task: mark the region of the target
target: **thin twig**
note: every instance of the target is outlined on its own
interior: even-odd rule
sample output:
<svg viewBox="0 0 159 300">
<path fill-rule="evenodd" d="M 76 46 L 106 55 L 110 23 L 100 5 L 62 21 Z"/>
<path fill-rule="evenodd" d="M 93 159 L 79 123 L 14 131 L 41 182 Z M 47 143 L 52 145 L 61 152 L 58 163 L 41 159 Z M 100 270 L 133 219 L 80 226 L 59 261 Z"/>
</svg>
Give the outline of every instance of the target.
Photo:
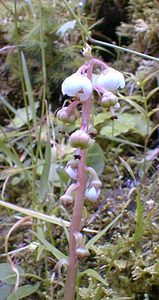
<svg viewBox="0 0 159 300">
<path fill-rule="evenodd" d="M 91 43 L 100 45 L 105 46 L 112 48 L 117 49 L 121 51 L 127 52 L 131 54 L 132 54 L 142 57 L 146 59 L 153 60 L 159 62 L 159 58 L 148 55 L 145 54 L 140 52 L 129 49 L 124 47 L 118 46 L 113 44 L 98 40 L 94 39 L 93 38 L 89 36 L 88 39 Z"/>
</svg>

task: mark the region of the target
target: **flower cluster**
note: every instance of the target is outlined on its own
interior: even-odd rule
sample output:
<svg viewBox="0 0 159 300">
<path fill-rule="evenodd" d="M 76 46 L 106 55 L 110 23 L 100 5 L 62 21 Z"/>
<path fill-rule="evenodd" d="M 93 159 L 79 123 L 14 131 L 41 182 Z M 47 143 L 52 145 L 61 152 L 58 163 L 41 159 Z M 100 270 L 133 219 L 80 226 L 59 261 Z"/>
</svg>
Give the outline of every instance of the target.
<svg viewBox="0 0 159 300">
<path fill-rule="evenodd" d="M 117 109 L 119 108 L 118 98 L 115 92 L 118 88 L 124 88 L 125 84 L 124 77 L 122 73 L 112 68 L 107 66 L 106 64 L 102 62 L 92 58 L 88 65 L 84 65 L 77 70 L 77 72 L 68 77 L 63 81 L 62 86 L 62 91 L 63 95 L 66 95 L 72 98 L 74 108 L 79 102 L 83 103 L 89 99 L 92 96 L 93 90 L 97 91 L 100 99 L 100 103 L 103 108 L 110 109 L 112 110 L 112 108 Z M 71 103 L 69 106 L 63 108 L 58 112 L 57 117 L 62 121 L 66 123 L 72 123 L 75 121 L 75 117 L 74 110 Z M 92 81 L 88 78 L 86 72 L 89 65 L 90 64 L 101 68 L 101 72 L 98 74 L 92 73 Z M 80 134 L 82 132 L 77 132 Z"/>
<path fill-rule="evenodd" d="M 65 106 L 65 105 L 58 111 L 57 116 L 59 120 L 65 123 L 72 123 L 76 120 L 75 108 L 79 103 L 83 106 L 87 101 L 91 101 L 92 97 L 93 91 L 96 91 L 98 95 L 100 100 L 100 104 L 103 108 L 108 109 L 113 113 L 114 109 L 118 109 L 120 106 L 118 102 L 118 98 L 114 91 L 120 88 L 124 88 L 125 82 L 123 74 L 116 70 L 108 66 L 103 62 L 97 59 L 92 58 L 89 51 L 89 60 L 88 64 L 83 65 L 73 74 L 65 79 L 62 84 L 62 91 L 63 95 L 67 95 L 69 98 L 69 105 Z M 81 128 L 75 131 L 70 135 L 69 139 L 69 143 L 73 148 L 77 148 L 81 151 L 88 148 L 90 144 L 92 144 L 93 140 L 96 130 L 92 126 L 87 124 L 85 127 L 82 122 Z M 101 182 L 98 177 L 94 169 L 86 167 L 87 177 L 85 192 L 84 197 L 91 202 L 95 202 L 99 198 L 101 187 Z M 81 160 L 77 159 L 72 159 L 66 164 L 65 170 L 71 179 L 78 181 L 78 166 Z M 74 191 L 74 184 L 72 189 L 71 185 L 65 194 L 61 198 L 62 204 L 66 206 L 74 203 L 72 194 Z M 91 66 L 92 72 L 91 76 L 87 77 L 87 71 Z"/>
</svg>

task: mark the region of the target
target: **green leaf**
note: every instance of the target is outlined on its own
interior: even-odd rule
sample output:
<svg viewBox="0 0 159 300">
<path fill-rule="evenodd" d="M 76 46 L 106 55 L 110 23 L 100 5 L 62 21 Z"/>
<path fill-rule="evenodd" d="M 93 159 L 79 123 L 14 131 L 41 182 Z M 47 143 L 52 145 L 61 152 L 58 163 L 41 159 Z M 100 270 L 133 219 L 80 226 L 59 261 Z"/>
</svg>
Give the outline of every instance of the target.
<svg viewBox="0 0 159 300">
<path fill-rule="evenodd" d="M 13 287 L 13 285 L 5 284 L 6 283 L 2 284 L 1 282 L 0 287 L 0 300 L 6 300 L 8 296 L 11 292 Z"/>
<path fill-rule="evenodd" d="M 159 111 L 159 108 L 155 108 L 151 110 L 147 115 L 148 118 L 150 119 L 152 115 Z"/>
<path fill-rule="evenodd" d="M 15 291 L 10 294 L 7 299 L 8 300 L 13 300 L 22 299 L 34 293 L 39 289 L 40 283 L 36 283 L 35 285 L 24 285 L 19 287 L 15 293 Z"/>
<path fill-rule="evenodd" d="M 87 160 L 87 165 L 92 167 L 96 170 L 97 174 L 101 174 L 103 171 L 105 164 L 105 158 L 102 148 L 96 143 L 92 144 L 88 151 Z"/>
<path fill-rule="evenodd" d="M 123 113 L 119 115 L 118 114 L 118 119 L 113 121 L 111 120 L 107 123 L 109 124 L 105 126 L 101 129 L 100 133 L 101 135 L 112 136 L 117 136 L 123 133 L 127 133 L 130 129 L 134 129 L 136 124 L 135 121 L 135 119 L 133 115 L 127 113 Z"/>
<path fill-rule="evenodd" d="M 27 116 L 26 108 L 21 108 L 17 110 L 16 111 L 15 117 L 13 118 L 8 126 L 8 127 L 12 127 L 17 128 L 21 127 L 26 124 L 27 124 L 28 120 L 28 117 L 30 121 L 32 119 L 32 115 L 31 108 L 29 105 L 27 109 L 28 110 L 28 114 Z M 39 105 L 36 101 L 35 106 L 36 111 Z"/>
<path fill-rule="evenodd" d="M 0 266 L 0 281 L 10 284 L 15 284 L 16 282 L 16 275 L 14 271 L 12 269 L 9 263 L 1 263 Z M 22 268 L 18 266 L 18 269 L 20 276 L 25 274 L 24 273 L 24 272 Z"/>
<path fill-rule="evenodd" d="M 45 249 L 53 254 L 53 256 L 54 256 L 59 260 L 63 259 L 67 259 L 67 256 L 65 255 L 59 250 L 45 239 L 42 229 L 39 226 L 36 234 L 34 231 L 33 233 L 45 247 Z"/>
<path fill-rule="evenodd" d="M 62 183 L 67 184 L 68 180 L 69 180 L 69 176 L 68 175 L 63 168 L 64 167 L 59 166 L 56 170 L 60 178 L 60 182 L 61 180 L 60 186 L 61 184 Z"/>
<path fill-rule="evenodd" d="M 46 144 L 45 155 L 45 162 L 44 164 L 42 173 L 40 181 L 39 192 L 39 198 L 40 202 L 43 200 L 48 190 L 48 180 L 50 168 L 51 160 L 51 146 L 49 138 L 48 139 L 48 140 Z"/>
<path fill-rule="evenodd" d="M 136 109 L 136 111 L 140 112 L 140 114 L 145 115 L 146 115 L 146 113 L 143 107 L 141 106 L 136 102 L 129 98 L 126 98 L 122 96 L 122 100 L 126 101 L 126 102 Z"/>
<path fill-rule="evenodd" d="M 137 214 L 136 226 L 134 235 L 133 240 L 136 242 L 138 242 L 141 238 L 143 234 L 144 230 L 143 215 L 143 209 L 140 196 L 140 192 L 139 189 L 135 190 L 137 191 L 137 201 L 136 216 Z"/>
<path fill-rule="evenodd" d="M 111 113 L 109 112 L 101 112 L 103 113 L 98 113 L 98 114 L 94 116 L 94 126 L 95 126 L 101 123 L 105 122 L 105 120 L 107 120 L 111 118 Z"/>
<path fill-rule="evenodd" d="M 86 248 L 89 249 L 105 234 L 120 218 L 122 215 L 122 213 L 120 213 L 115 219 L 106 226 L 103 230 L 99 231 L 99 233 L 97 234 L 86 243 Z"/>
<path fill-rule="evenodd" d="M 54 215 L 49 216 L 49 215 L 44 214 L 34 210 L 23 208 L 21 207 L 5 201 L 0 200 L 0 205 L 1 205 L 8 208 L 19 212 L 26 215 L 31 216 L 34 218 L 36 218 L 42 220 L 46 222 L 50 222 L 50 223 L 58 225 L 62 227 L 67 226 L 65 227 L 69 227 L 69 222 L 64 220 L 61 218 L 59 218 Z"/>
<path fill-rule="evenodd" d="M 146 97 L 147 101 L 158 91 L 159 91 L 159 87 L 157 87 L 155 88 L 148 93 Z"/>
<path fill-rule="evenodd" d="M 80 277 L 81 277 L 86 274 L 87 275 L 94 278 L 98 281 L 102 283 L 104 286 L 108 286 L 108 282 L 107 284 L 106 280 L 103 279 L 95 270 L 91 269 L 88 269 L 80 273 Z"/>
<path fill-rule="evenodd" d="M 11 161 L 15 163 L 15 165 L 16 165 L 21 168 L 23 169 L 23 164 L 22 164 L 16 151 L 13 147 L 12 150 L 2 142 L 0 140 L 0 148 L 3 153 L 8 156 Z"/>
<path fill-rule="evenodd" d="M 2 102 L 12 113 L 16 114 L 16 109 L 2 96 L 0 96 L 0 102 Z"/>
<path fill-rule="evenodd" d="M 21 53 L 22 65 L 24 78 L 27 92 L 29 102 L 31 110 L 32 117 L 35 131 L 36 135 L 37 136 L 38 136 L 37 123 L 36 113 L 35 104 L 34 100 L 33 95 L 30 79 L 28 70 L 24 54 L 22 53 L 24 52 Z"/>
<path fill-rule="evenodd" d="M 125 138 L 125 139 L 115 137 L 105 136 L 102 135 L 101 138 L 106 139 L 117 142 L 118 143 L 128 145 L 135 147 L 145 148 L 143 146 L 143 145 L 138 144 L 130 141 Z"/>
<path fill-rule="evenodd" d="M 127 171 L 134 181 L 136 181 L 136 179 L 133 171 L 129 164 L 121 157 L 119 155 L 119 158 L 121 162 Z"/>
<path fill-rule="evenodd" d="M 143 88 L 145 84 L 150 80 L 152 80 L 153 77 L 159 74 L 157 73 L 159 72 L 157 68 L 157 70 L 149 74 L 148 75 L 142 82 L 142 84 L 141 82 Z"/>
<path fill-rule="evenodd" d="M 138 133 L 142 136 L 144 137 L 147 133 L 148 128 L 149 130 L 149 132 L 152 128 L 152 123 L 151 121 L 146 119 L 147 118 L 140 114 L 135 114 L 133 115 L 136 123 L 135 128 L 137 132 Z"/>
</svg>

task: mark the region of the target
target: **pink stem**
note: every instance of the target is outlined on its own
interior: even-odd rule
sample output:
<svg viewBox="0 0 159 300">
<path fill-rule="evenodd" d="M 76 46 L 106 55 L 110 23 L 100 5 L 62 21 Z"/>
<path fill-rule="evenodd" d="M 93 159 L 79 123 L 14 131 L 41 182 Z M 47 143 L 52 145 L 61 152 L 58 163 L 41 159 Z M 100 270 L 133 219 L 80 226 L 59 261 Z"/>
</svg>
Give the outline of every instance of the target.
<svg viewBox="0 0 159 300">
<path fill-rule="evenodd" d="M 81 159 L 80 160 L 78 166 L 78 187 L 77 185 L 75 204 L 74 204 L 72 220 L 70 228 L 69 239 L 69 255 L 67 272 L 66 283 L 65 287 L 64 300 L 74 300 L 75 298 L 76 281 L 77 275 L 78 261 L 76 253 L 76 242 L 75 235 L 76 233 L 81 231 L 81 225 L 83 212 L 84 202 L 84 196 L 86 185 L 86 162 L 87 150 L 80 150 Z M 82 110 L 82 123 L 81 128 L 83 128 L 86 132 L 88 129 L 89 122 L 91 110 L 91 102 L 92 98 L 90 96 L 89 99 L 83 103 Z M 92 77 L 92 65 L 89 65 L 88 69 L 87 70 L 87 76 L 91 81 Z"/>
<path fill-rule="evenodd" d="M 98 92 L 96 93 L 100 93 L 105 94 L 103 93 L 107 92 L 104 88 L 96 85 L 93 85 L 93 89 L 96 91 Z"/>
<path fill-rule="evenodd" d="M 75 108 L 75 107 L 81 102 L 77 100 L 72 102 L 68 105 L 70 106 L 67 106 L 67 111 L 71 114 Z"/>
<path fill-rule="evenodd" d="M 84 74 L 86 71 L 88 67 L 88 65 L 83 65 L 75 72 L 78 74 Z"/>
<path fill-rule="evenodd" d="M 108 68 L 108 65 L 102 61 L 94 58 L 92 58 L 89 63 L 93 65 L 98 65 L 105 70 L 106 69 Z"/>
</svg>

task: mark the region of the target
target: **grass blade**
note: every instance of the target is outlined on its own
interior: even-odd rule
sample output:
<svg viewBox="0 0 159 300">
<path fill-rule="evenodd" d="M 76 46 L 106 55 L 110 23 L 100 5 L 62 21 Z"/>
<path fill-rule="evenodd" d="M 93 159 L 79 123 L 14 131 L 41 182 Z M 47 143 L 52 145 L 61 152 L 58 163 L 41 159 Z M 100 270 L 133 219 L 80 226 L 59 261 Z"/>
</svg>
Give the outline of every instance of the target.
<svg viewBox="0 0 159 300">
<path fill-rule="evenodd" d="M 46 250 L 50 252 L 59 260 L 63 259 L 67 259 L 67 256 L 65 255 L 59 250 L 45 239 L 42 229 L 39 227 L 38 226 L 37 233 L 33 232 L 33 233 L 39 240 L 44 246 Z"/>
<path fill-rule="evenodd" d="M 24 54 L 22 53 L 24 52 L 21 53 L 22 65 L 24 78 L 27 92 L 29 103 L 31 110 L 32 117 L 35 131 L 36 135 L 37 136 L 38 136 L 37 121 L 36 114 L 36 110 L 33 96 L 31 84 L 28 70 Z"/>
<path fill-rule="evenodd" d="M 10 160 L 14 163 L 15 163 L 15 165 L 21 168 L 23 168 L 23 164 L 22 164 L 16 151 L 15 150 L 14 148 L 14 152 L 7 147 L 4 143 L 0 141 L 0 148 L 3 153 L 8 156 Z"/>
<path fill-rule="evenodd" d="M 128 200 L 125 205 L 121 213 L 111 222 L 102 230 L 87 242 L 86 247 L 88 249 L 90 249 L 104 234 L 118 221 L 123 214 L 125 210 L 131 201 L 131 197 L 129 200 L 129 196 L 131 195 L 128 195 Z M 133 191 L 132 189 L 131 193 Z"/>
<path fill-rule="evenodd" d="M 39 212 L 34 210 L 23 208 L 13 204 L 0 200 L 0 205 L 2 205 L 2 206 L 19 212 L 26 215 L 31 216 L 38 219 L 51 223 L 58 225 L 62 227 L 64 226 L 69 227 L 69 222 L 57 217 L 53 215 L 50 216 Z"/>
<path fill-rule="evenodd" d="M 136 179 L 133 171 L 129 164 L 121 157 L 119 155 L 119 158 L 121 162 L 129 174 L 136 183 Z"/>
<path fill-rule="evenodd" d="M 40 181 L 39 194 L 39 198 L 40 202 L 42 202 L 47 192 L 48 188 L 48 180 L 50 168 L 51 162 L 51 146 L 49 136 L 48 139 L 46 146 L 45 153 L 45 162 L 44 164 L 42 173 Z"/>
<path fill-rule="evenodd" d="M 133 239 L 136 242 L 138 242 L 141 238 L 143 234 L 144 230 L 143 217 L 143 208 L 141 202 L 140 193 L 139 189 L 136 190 L 137 194 L 137 205 L 136 212 L 137 216 L 136 225 L 135 231 Z"/>
<path fill-rule="evenodd" d="M 103 279 L 95 270 L 91 269 L 88 269 L 80 273 L 80 277 L 81 277 L 86 274 L 87 275 L 94 278 L 98 281 L 102 283 L 104 286 L 108 286 L 108 282 L 107 284 L 106 280 Z"/>
</svg>

